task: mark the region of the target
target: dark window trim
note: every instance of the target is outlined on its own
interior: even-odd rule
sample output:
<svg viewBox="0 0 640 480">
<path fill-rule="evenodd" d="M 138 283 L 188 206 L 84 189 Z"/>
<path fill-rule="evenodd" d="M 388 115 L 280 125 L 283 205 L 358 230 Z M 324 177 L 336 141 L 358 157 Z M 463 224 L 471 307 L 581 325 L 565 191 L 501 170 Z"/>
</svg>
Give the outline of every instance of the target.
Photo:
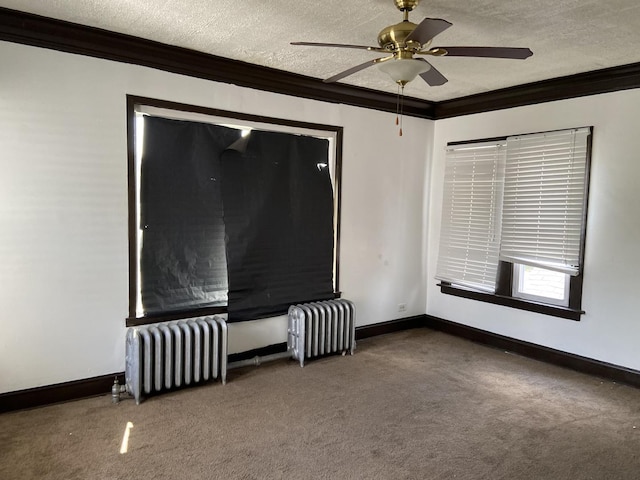
<svg viewBox="0 0 640 480">
<path fill-rule="evenodd" d="M 513 297 L 513 272 L 514 264 L 509 262 L 499 261 L 498 274 L 496 284 L 496 295 L 507 297 L 527 303 L 540 304 L 555 308 L 566 309 L 577 312 L 586 313 L 581 309 L 582 287 L 583 282 L 582 269 L 582 264 L 585 258 L 581 258 L 581 272 L 576 276 L 571 276 L 569 283 L 569 304 L 567 308 L 559 305 L 545 304 L 542 302 Z M 582 257 L 584 257 L 584 251 L 582 251 Z"/>
<path fill-rule="evenodd" d="M 129 297 L 129 315 L 126 320 L 127 327 L 207 315 L 224 314 L 228 312 L 226 306 L 163 313 L 140 317 L 136 316 L 137 286 L 136 266 L 138 262 L 136 228 L 137 209 L 136 198 L 135 155 L 135 112 L 137 106 L 146 106 L 197 113 L 243 121 L 254 122 L 314 130 L 321 130 L 335 133 L 336 137 L 335 168 L 335 182 L 334 201 L 336 205 L 335 234 L 335 299 L 340 297 L 339 273 L 340 267 L 341 188 L 343 133 L 343 127 L 247 114 L 186 104 L 164 100 L 132 95 L 126 95 L 127 125 L 128 187 L 128 203 Z"/>
<path fill-rule="evenodd" d="M 472 145 L 478 143 L 502 142 L 506 141 L 507 136 L 502 136 L 498 137 L 492 137 L 472 140 L 470 141 L 451 141 L 447 143 L 447 147 L 451 147 L 463 145 Z"/>
<path fill-rule="evenodd" d="M 447 147 L 466 145 L 471 145 L 480 143 L 497 142 L 504 142 L 510 137 L 515 137 L 529 135 L 534 135 L 558 132 L 569 130 L 589 129 L 589 134 L 587 142 L 587 167 L 590 168 L 591 150 L 591 145 L 593 133 L 593 126 L 580 126 L 576 127 L 559 128 L 550 130 L 544 130 L 522 133 L 516 133 L 502 136 L 481 138 L 480 139 L 464 140 L 450 141 L 446 143 Z"/>
<path fill-rule="evenodd" d="M 437 284 L 441 289 L 441 293 L 455 296 L 514 308 L 552 316 L 577 321 L 579 321 L 582 314 L 586 314 L 583 310 L 535 302 L 496 293 L 494 294 L 464 289 L 450 284 L 446 282 L 441 282 Z"/>
<path fill-rule="evenodd" d="M 567 307 L 513 297 L 513 263 L 503 261 L 499 261 L 496 283 L 496 289 L 495 293 L 480 292 L 456 286 L 444 281 L 437 284 L 441 289 L 441 293 L 456 296 L 533 312 L 576 321 L 580 321 L 581 315 L 586 313 L 582 308 L 582 294 L 584 259 L 585 253 L 589 190 L 593 133 L 593 126 L 586 127 L 569 127 L 574 129 L 588 128 L 585 179 L 585 196 L 583 228 L 581 234 L 581 247 L 580 270 L 579 275 L 570 277 L 569 290 L 569 306 Z M 501 137 L 496 137 L 466 141 L 458 141 L 448 142 L 447 146 L 453 146 L 505 140 L 510 136 L 518 136 L 517 134 Z M 558 129 L 542 132 L 534 132 L 520 135 L 525 135 L 565 130 L 568 129 Z"/>
</svg>

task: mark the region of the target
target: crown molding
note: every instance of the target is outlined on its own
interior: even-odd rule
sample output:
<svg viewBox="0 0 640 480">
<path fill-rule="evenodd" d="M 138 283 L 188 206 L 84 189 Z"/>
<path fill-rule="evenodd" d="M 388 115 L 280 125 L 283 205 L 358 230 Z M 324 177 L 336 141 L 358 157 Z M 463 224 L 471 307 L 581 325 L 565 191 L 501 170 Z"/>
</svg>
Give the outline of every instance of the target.
<svg viewBox="0 0 640 480">
<path fill-rule="evenodd" d="M 435 104 L 435 119 L 440 119 L 542 103 L 637 88 L 640 88 L 640 63 L 635 63 L 536 82 L 440 102 Z"/>
<path fill-rule="evenodd" d="M 0 40 L 154 68 L 169 72 L 281 94 L 333 103 L 338 103 L 395 113 L 397 105 L 397 95 L 339 83 L 325 83 L 315 78 L 229 59 L 131 36 L 0 7 Z M 612 92 L 640 87 L 640 62 L 501 89 L 439 102 L 432 102 L 411 97 L 404 97 L 404 115 L 434 120 Z"/>
<path fill-rule="evenodd" d="M 17 11 L 0 7 L 0 40 L 126 63 L 139 65 L 179 74 L 281 94 L 334 103 L 338 103 L 395 113 L 397 106 L 397 95 L 338 83 L 325 83 L 319 79 L 238 61 L 105 30 Z M 405 115 L 429 119 L 433 118 L 434 103 L 405 96 L 403 111 Z"/>
</svg>

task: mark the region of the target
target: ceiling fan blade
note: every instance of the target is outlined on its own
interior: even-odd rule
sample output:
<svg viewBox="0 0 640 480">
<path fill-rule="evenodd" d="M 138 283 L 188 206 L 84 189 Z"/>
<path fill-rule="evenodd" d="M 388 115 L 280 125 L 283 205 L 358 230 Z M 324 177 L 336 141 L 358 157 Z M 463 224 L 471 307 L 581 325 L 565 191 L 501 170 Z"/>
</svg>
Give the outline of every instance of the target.
<svg viewBox="0 0 640 480">
<path fill-rule="evenodd" d="M 331 83 L 353 74 L 359 71 L 374 65 L 393 58 L 393 55 L 388 57 L 383 57 L 368 61 L 362 64 L 352 67 L 329 78 L 322 81 L 325 83 Z"/>
<path fill-rule="evenodd" d="M 533 55 L 533 52 L 528 48 L 495 47 L 436 47 L 447 51 L 447 56 L 481 57 L 492 58 L 519 59 L 525 59 Z"/>
<path fill-rule="evenodd" d="M 452 24 L 446 20 L 434 18 L 426 18 L 406 37 L 405 42 L 410 41 L 415 41 L 421 44 L 425 44 L 436 36 L 452 26 Z"/>
<path fill-rule="evenodd" d="M 375 47 L 359 45 L 343 44 L 324 43 L 306 42 L 291 42 L 291 45 L 305 46 L 326 47 L 346 48 L 355 49 L 360 49 L 372 51 L 387 51 L 379 47 Z"/>
<path fill-rule="evenodd" d="M 429 70 L 419 75 L 428 85 L 433 86 L 439 86 L 444 84 L 448 81 L 446 77 L 433 66 L 432 64 L 421 58 L 415 60 L 420 60 L 426 63 L 430 66 Z"/>
</svg>

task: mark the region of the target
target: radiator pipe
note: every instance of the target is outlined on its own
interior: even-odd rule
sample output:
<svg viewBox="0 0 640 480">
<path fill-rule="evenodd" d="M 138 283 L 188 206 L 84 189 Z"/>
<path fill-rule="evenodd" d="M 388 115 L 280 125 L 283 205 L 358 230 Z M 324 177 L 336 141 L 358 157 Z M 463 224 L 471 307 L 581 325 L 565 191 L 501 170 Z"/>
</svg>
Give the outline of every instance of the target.
<svg viewBox="0 0 640 480">
<path fill-rule="evenodd" d="M 232 362 L 227 365 L 227 369 L 239 368 L 247 366 L 259 366 L 263 363 L 267 362 L 281 359 L 286 358 L 291 358 L 292 353 L 289 349 L 285 352 L 281 352 L 263 356 L 256 356 L 249 359 Z"/>
<path fill-rule="evenodd" d="M 239 368 L 247 366 L 259 366 L 263 363 L 280 359 L 292 357 L 292 350 L 288 350 L 285 352 L 281 352 L 263 356 L 256 356 L 252 358 L 238 361 L 227 364 L 227 369 Z M 117 405 L 120 401 L 120 397 L 122 393 L 127 393 L 127 389 L 126 385 L 120 385 L 117 377 L 115 377 L 111 392 L 112 403 Z"/>
</svg>

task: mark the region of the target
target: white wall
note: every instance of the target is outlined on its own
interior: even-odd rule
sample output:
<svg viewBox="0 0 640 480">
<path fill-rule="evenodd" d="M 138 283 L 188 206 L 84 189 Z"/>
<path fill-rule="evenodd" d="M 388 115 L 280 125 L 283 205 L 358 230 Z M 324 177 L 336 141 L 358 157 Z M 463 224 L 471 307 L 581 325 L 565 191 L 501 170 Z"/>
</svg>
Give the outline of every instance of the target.
<svg viewBox="0 0 640 480">
<path fill-rule="evenodd" d="M 344 126 L 342 229 L 339 285 L 345 297 L 357 302 L 359 326 L 425 313 L 432 315 L 504 335 L 639 370 L 640 360 L 635 343 L 640 336 L 640 325 L 633 301 L 638 285 L 640 231 L 638 183 L 640 179 L 640 137 L 635 130 L 640 91 L 634 90 L 436 121 L 405 118 L 403 138 L 398 138 L 392 114 L 268 93 L 176 75 L 150 69 L 8 43 L 0 42 L 0 312 L 0 393 L 123 371 L 125 320 L 128 311 L 126 93 L 259 115 Z M 576 322 L 440 294 L 434 278 L 438 246 L 445 146 L 447 142 L 580 126 L 594 125 L 594 133 L 583 300 L 586 315 Z M 230 338 L 232 353 L 285 341 L 284 318 L 231 325 Z M 407 304 L 406 312 L 398 313 L 399 303 Z"/>
<path fill-rule="evenodd" d="M 365 325 L 423 313 L 425 303 L 423 243 L 426 152 L 433 136 L 433 121 L 404 118 L 404 137 L 398 138 L 392 114 L 268 93 L 196 79 L 145 68 L 8 43 L 0 41 L 0 266 L 0 393 L 124 371 L 125 318 L 128 312 L 128 278 L 126 93 L 245 113 L 344 126 L 340 287 L 345 297 L 357 302 L 357 325 Z M 231 351 L 235 352 L 286 341 L 284 319 L 230 326 Z M 398 303 L 406 303 L 407 311 L 399 314 Z"/>
<path fill-rule="evenodd" d="M 492 332 L 626 367 L 640 370 L 638 342 L 640 338 L 640 318 L 637 305 L 640 265 L 640 195 L 638 187 L 640 183 L 640 135 L 638 129 L 638 112 L 640 108 L 640 90 L 632 90 L 436 121 L 431 171 L 428 239 L 427 313 L 439 317 Z M 441 294 L 434 279 L 439 239 L 444 167 L 444 152 L 447 142 L 468 140 L 590 125 L 594 126 L 592 162 L 584 272 L 583 305 L 586 314 L 577 322 Z"/>
</svg>

